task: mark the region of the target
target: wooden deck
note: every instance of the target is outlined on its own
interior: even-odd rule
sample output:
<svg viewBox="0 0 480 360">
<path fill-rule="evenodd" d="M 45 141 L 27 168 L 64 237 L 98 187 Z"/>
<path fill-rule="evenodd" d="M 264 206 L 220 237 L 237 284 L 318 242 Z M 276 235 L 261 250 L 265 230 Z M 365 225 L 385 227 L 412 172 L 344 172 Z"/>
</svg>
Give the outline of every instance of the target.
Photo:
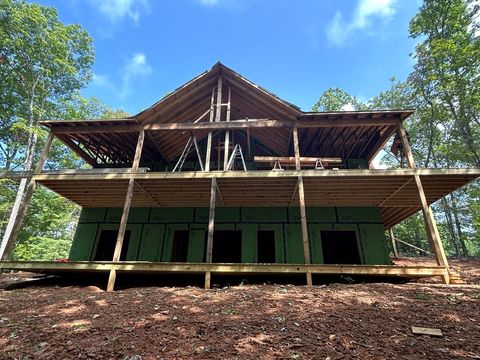
<svg viewBox="0 0 480 360">
<path fill-rule="evenodd" d="M 125 272 L 138 273 L 165 273 L 203 274 L 207 272 L 214 274 L 302 274 L 310 273 L 320 275 L 349 275 L 416 278 L 439 276 L 443 276 L 448 273 L 443 266 L 405 266 L 383 265 L 355 265 L 275 264 L 258 264 L 244 263 L 240 264 L 224 263 L 188 263 L 123 261 L 119 262 L 91 262 L 83 261 L 79 262 L 23 261 L 1 261 L 0 270 L 6 269 L 42 273 L 55 274 L 77 272 L 107 272 L 114 270 L 119 273 Z"/>
</svg>

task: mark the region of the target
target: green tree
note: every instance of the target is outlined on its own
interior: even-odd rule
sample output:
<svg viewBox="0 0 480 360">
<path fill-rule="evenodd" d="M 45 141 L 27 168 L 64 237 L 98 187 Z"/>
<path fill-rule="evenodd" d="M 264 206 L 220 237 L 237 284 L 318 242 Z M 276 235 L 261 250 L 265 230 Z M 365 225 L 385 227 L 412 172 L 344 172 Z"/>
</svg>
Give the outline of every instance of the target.
<svg viewBox="0 0 480 360">
<path fill-rule="evenodd" d="M 9 143 L 9 152 L 4 153 L 6 163 L 10 162 L 13 153 L 21 158 L 23 170 L 30 171 L 38 146 L 38 132 L 37 123 L 39 119 L 48 117 L 57 103 L 85 85 L 90 78 L 93 59 L 93 51 L 90 35 L 78 25 L 65 25 L 59 21 L 56 10 L 51 7 L 46 7 L 19 0 L 0 0 L 0 51 L 1 97 L 0 117 L 3 130 L 13 126 L 18 129 L 19 141 L 15 143 Z M 15 201 L 10 216 L 11 221 L 17 218 L 20 205 L 24 197 L 27 179 L 22 179 L 19 184 Z M 12 229 L 9 225 L 5 231 L 0 249 L 0 257 L 9 258 L 13 246 L 11 239 Z"/>
<path fill-rule="evenodd" d="M 366 107 L 363 103 L 355 97 L 349 94 L 345 91 L 337 87 L 334 88 L 329 88 L 320 96 L 318 101 L 313 105 L 312 110 L 315 111 L 328 112 L 341 111 L 348 107 L 354 110 L 360 110 Z"/>
</svg>

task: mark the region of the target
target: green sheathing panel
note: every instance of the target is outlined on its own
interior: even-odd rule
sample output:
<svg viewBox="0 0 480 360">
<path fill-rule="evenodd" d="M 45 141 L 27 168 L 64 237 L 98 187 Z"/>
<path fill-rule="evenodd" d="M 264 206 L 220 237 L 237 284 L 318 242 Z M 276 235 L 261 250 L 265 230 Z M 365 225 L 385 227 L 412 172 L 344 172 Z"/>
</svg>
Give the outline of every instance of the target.
<svg viewBox="0 0 480 360">
<path fill-rule="evenodd" d="M 304 262 L 303 246 L 302 237 L 301 224 L 284 224 L 285 239 L 286 263 L 303 264 Z"/>
<path fill-rule="evenodd" d="M 366 159 L 347 159 L 347 168 L 350 169 L 369 169 L 368 162 Z"/>
<path fill-rule="evenodd" d="M 278 222 L 287 223 L 287 209 L 283 207 L 247 207 L 242 209 L 242 222 L 253 222 L 257 223 L 264 222 Z"/>
<path fill-rule="evenodd" d="M 104 221 L 107 208 L 82 208 L 81 215 L 80 213 L 79 223 L 90 223 L 94 222 L 99 223 Z"/>
<path fill-rule="evenodd" d="M 204 260 L 203 255 L 205 250 L 206 232 L 206 228 L 202 228 L 197 226 L 195 228 L 191 228 L 190 232 L 188 252 L 187 258 L 188 262 L 203 262 Z"/>
<path fill-rule="evenodd" d="M 241 258 L 243 263 L 256 263 L 257 259 L 257 232 L 258 224 L 238 224 L 236 228 L 242 231 L 242 254 Z"/>
<path fill-rule="evenodd" d="M 70 250 L 69 257 L 70 261 L 86 261 L 90 260 L 92 252 L 93 245 L 95 241 L 97 230 L 98 224 L 78 224 L 72 245 Z"/>
<path fill-rule="evenodd" d="M 360 258 L 361 263 L 364 264 L 365 262 L 362 244 L 361 240 L 359 235 L 358 226 L 357 224 L 334 224 L 333 226 L 333 230 L 346 230 L 355 231 L 356 235 L 357 245 L 359 250 Z"/>
<path fill-rule="evenodd" d="M 307 207 L 306 212 L 307 222 L 336 223 L 336 218 L 335 207 Z M 300 212 L 299 207 L 288 207 L 289 218 L 289 222 L 300 222 Z"/>
<path fill-rule="evenodd" d="M 149 208 L 131 208 L 129 212 L 128 223 L 144 223 L 148 222 Z M 107 213 L 105 219 L 106 222 L 120 222 L 123 210 L 123 208 L 108 208 Z"/>
<path fill-rule="evenodd" d="M 152 208 L 150 214 L 150 223 L 189 223 L 193 222 L 193 218 L 194 208 Z"/>
<path fill-rule="evenodd" d="M 364 253 L 365 264 L 370 265 L 379 264 L 387 265 L 391 264 L 388 252 L 387 246 L 387 242 L 385 236 L 384 228 L 382 224 L 359 224 L 359 231 L 363 249 Z"/>
<path fill-rule="evenodd" d="M 273 230 L 275 235 L 275 257 L 276 263 L 285 263 L 284 251 L 284 247 L 283 224 L 260 224 L 257 230 Z M 257 234 L 255 237 L 255 253 L 257 250 Z M 255 261 L 256 263 L 258 259 L 256 256 Z"/>
<path fill-rule="evenodd" d="M 150 261 L 155 262 L 160 261 L 160 255 L 162 247 L 164 241 L 164 237 L 165 225 L 161 224 L 145 224 L 143 228 L 142 236 L 140 244 L 139 249 L 137 260 L 142 261 Z"/>
<path fill-rule="evenodd" d="M 126 231 L 130 231 L 130 235 L 126 257 L 126 261 L 136 261 L 139 248 L 143 225 L 139 224 L 127 224 Z M 93 254 L 95 254 L 98 243 L 100 236 L 102 230 L 119 230 L 119 224 L 111 224 L 103 223 L 98 225 L 98 229 L 95 240 L 95 244 Z"/>
<path fill-rule="evenodd" d="M 165 235 L 164 244 L 162 252 L 161 261 L 166 262 L 172 261 L 171 260 L 172 248 L 173 242 L 173 238 L 175 230 L 188 230 L 190 225 L 186 224 L 168 224 L 166 227 Z"/>
<path fill-rule="evenodd" d="M 381 219 L 380 212 L 379 208 L 375 207 L 338 207 L 337 209 L 338 223 L 381 223 Z"/>
<path fill-rule="evenodd" d="M 333 224 L 309 224 L 308 226 L 309 234 L 310 252 L 311 264 L 323 264 L 323 252 L 321 238 L 321 231 L 328 230 L 333 230 Z"/>
<path fill-rule="evenodd" d="M 215 223 L 236 223 L 240 222 L 240 208 L 224 207 L 218 207 L 215 211 Z M 209 219 L 209 208 L 196 208 L 195 213 L 195 222 L 200 223 L 208 223 Z"/>
</svg>

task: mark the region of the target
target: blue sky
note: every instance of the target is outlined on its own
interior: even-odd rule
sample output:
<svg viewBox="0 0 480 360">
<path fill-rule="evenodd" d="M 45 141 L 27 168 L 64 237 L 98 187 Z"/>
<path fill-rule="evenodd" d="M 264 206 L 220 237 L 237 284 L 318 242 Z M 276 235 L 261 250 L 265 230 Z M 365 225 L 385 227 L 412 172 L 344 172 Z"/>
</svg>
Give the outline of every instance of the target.
<svg viewBox="0 0 480 360">
<path fill-rule="evenodd" d="M 409 55 L 413 51 L 414 41 L 408 37 L 408 24 L 420 5 L 418 0 L 302 0 L 163 0 L 43 0 L 42 4 L 55 6 L 63 23 L 78 23 L 89 32 L 93 39 L 96 51 L 93 80 L 83 92 L 84 96 L 94 96 L 111 106 L 134 114 L 151 105 L 166 94 L 219 61 L 256 83 L 308 111 L 326 88 L 337 86 L 358 97 L 365 100 L 388 88 L 391 75 L 403 81 L 410 73 L 413 63 Z"/>
</svg>

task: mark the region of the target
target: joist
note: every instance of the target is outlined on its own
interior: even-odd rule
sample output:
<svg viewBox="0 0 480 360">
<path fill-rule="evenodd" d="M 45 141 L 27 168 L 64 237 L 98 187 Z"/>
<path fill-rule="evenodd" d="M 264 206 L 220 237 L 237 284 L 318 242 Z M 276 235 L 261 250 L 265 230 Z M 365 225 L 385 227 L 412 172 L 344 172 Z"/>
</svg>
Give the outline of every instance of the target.
<svg viewBox="0 0 480 360">
<path fill-rule="evenodd" d="M 271 163 L 274 162 L 278 162 L 282 164 L 295 165 L 295 157 L 288 157 L 266 156 L 254 156 L 254 162 L 267 162 Z M 332 157 L 299 157 L 300 163 L 307 165 L 315 165 L 316 161 L 320 161 L 323 163 L 333 163 L 338 164 L 342 163 L 342 158 Z"/>
</svg>

